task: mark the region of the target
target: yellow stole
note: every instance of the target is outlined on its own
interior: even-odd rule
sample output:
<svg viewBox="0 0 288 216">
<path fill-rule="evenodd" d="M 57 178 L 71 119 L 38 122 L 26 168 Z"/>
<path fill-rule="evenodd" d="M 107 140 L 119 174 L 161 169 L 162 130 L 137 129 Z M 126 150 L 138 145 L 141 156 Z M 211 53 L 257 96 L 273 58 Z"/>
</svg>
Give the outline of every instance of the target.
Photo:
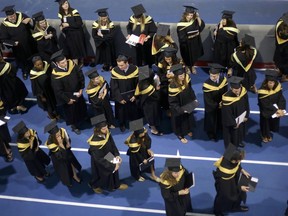
<svg viewBox="0 0 288 216">
<path fill-rule="evenodd" d="M 155 89 L 153 85 L 150 85 L 145 89 L 141 91 L 140 92 L 139 86 L 138 84 L 135 91 L 135 95 L 137 95 L 135 96 L 148 94 L 148 96 L 152 95 L 154 93 Z"/>
<path fill-rule="evenodd" d="M 205 92 L 217 91 L 221 89 L 227 85 L 228 83 L 227 84 L 227 79 L 225 76 L 224 78 L 219 86 L 216 86 L 210 85 L 206 83 L 203 84 L 203 87 L 207 89 L 203 90 Z"/>
<path fill-rule="evenodd" d="M 75 63 L 71 60 L 69 59 L 67 60 L 68 64 L 68 70 L 67 72 L 63 72 L 59 71 L 59 72 L 54 69 L 53 68 L 52 74 L 55 75 L 55 79 L 60 79 L 66 76 L 70 75 L 75 65 Z"/>
<path fill-rule="evenodd" d="M 277 31 L 278 28 L 281 23 L 283 23 L 283 20 L 279 20 L 279 21 L 276 25 L 276 36 L 277 44 L 279 44 L 279 45 L 284 43 L 288 41 L 288 39 L 283 39 L 278 36 Z"/>
<path fill-rule="evenodd" d="M 4 66 L 0 72 L 0 76 L 4 75 L 7 70 L 7 73 L 9 73 L 11 69 L 11 64 L 7 62 L 6 62 Z"/>
<path fill-rule="evenodd" d="M 47 70 L 48 69 L 50 65 L 45 61 L 43 61 L 44 63 L 44 67 L 42 71 L 37 71 L 31 70 L 30 73 L 30 80 L 36 79 L 37 78 L 42 75 L 46 74 Z"/>
<path fill-rule="evenodd" d="M 185 171 L 185 170 L 182 166 L 181 164 L 180 167 L 179 175 L 176 180 L 178 182 L 179 182 L 183 175 Z M 166 186 L 166 189 L 168 189 L 172 187 L 174 185 L 169 184 L 171 183 L 166 180 L 160 182 Z"/>
<path fill-rule="evenodd" d="M 247 65 L 246 68 L 239 59 L 237 55 L 237 52 L 234 52 L 232 55 L 235 60 L 245 71 L 246 72 L 250 69 L 257 54 L 257 50 L 253 47 L 249 47 L 252 49 L 253 49 L 253 56 L 251 60 Z"/>
<path fill-rule="evenodd" d="M 62 19 L 64 17 L 80 16 L 79 12 L 75 9 L 72 11 L 72 15 L 70 14 L 65 15 L 63 16 L 62 14 L 58 13 L 58 18 Z"/>
<path fill-rule="evenodd" d="M 268 90 L 260 89 L 258 90 L 259 98 L 260 99 L 262 99 L 270 96 L 277 93 L 282 90 L 282 87 L 280 83 L 278 83 L 278 86 L 273 90 Z"/>
<path fill-rule="evenodd" d="M 92 141 L 93 136 L 94 138 L 94 133 L 87 141 L 87 143 L 91 146 L 96 146 L 100 148 L 98 149 L 102 149 L 108 141 L 108 140 L 110 136 L 110 132 L 109 131 L 104 140 L 96 141 Z"/>
<path fill-rule="evenodd" d="M 234 27 L 223 27 L 223 30 L 227 32 L 228 34 L 233 35 L 235 35 L 232 33 L 237 33 L 237 35 L 240 31 L 240 30 Z"/>
<path fill-rule="evenodd" d="M 223 105 L 230 105 L 234 103 L 235 102 L 239 101 L 247 92 L 247 90 L 243 87 L 242 86 L 242 90 L 239 96 L 233 97 L 223 95 L 222 97 Z"/>
<path fill-rule="evenodd" d="M 228 169 L 221 166 L 221 163 L 223 159 L 223 158 L 222 156 L 219 160 L 214 163 L 214 166 L 218 168 L 221 172 L 229 175 L 233 175 L 232 176 L 225 178 L 226 177 L 222 177 L 223 180 L 228 180 L 234 177 L 236 173 L 239 168 L 240 164 L 240 162 L 238 163 L 236 167 L 232 169 Z"/>
<path fill-rule="evenodd" d="M 168 88 L 169 96 L 176 96 L 180 93 L 186 88 L 185 85 L 183 85 L 180 87 L 171 87 L 170 84 Z M 187 84 L 189 83 L 191 79 L 190 79 L 189 75 L 185 74 L 185 79 Z"/>
<path fill-rule="evenodd" d="M 177 27 L 183 27 L 178 30 L 181 31 L 190 26 L 194 23 L 195 19 L 192 20 L 188 22 L 181 22 L 177 23 Z"/>
<path fill-rule="evenodd" d="M 19 152 L 23 152 L 24 151 L 30 147 L 31 147 L 32 142 L 33 143 L 36 136 L 36 131 L 35 131 L 32 129 L 27 129 L 31 132 L 30 133 L 31 138 L 30 138 L 28 143 L 21 143 L 17 142 L 17 145 Z"/>
<path fill-rule="evenodd" d="M 99 76 L 100 84 L 92 88 L 86 90 L 86 92 L 89 96 L 91 98 L 97 95 L 97 94 L 102 87 L 105 81 L 103 77 L 101 76 Z"/>
<path fill-rule="evenodd" d="M 131 149 L 132 154 L 133 153 L 135 153 L 139 151 L 141 147 L 141 145 L 140 144 L 136 142 L 132 143 L 130 141 L 133 134 L 131 134 L 126 140 L 124 143 L 130 147 L 128 148 L 137 148 L 137 149 L 132 151 Z"/>
<path fill-rule="evenodd" d="M 111 78 L 114 79 L 120 79 L 124 80 L 138 77 L 138 66 L 135 71 L 132 73 L 126 76 L 124 75 L 118 74 L 114 69 L 114 67 L 111 72 L 112 76 Z"/>
<path fill-rule="evenodd" d="M 22 14 L 21 12 L 16 12 L 16 13 L 18 16 L 18 18 L 15 24 L 10 22 L 9 22 L 7 18 L 2 22 L 3 24 L 4 25 L 8 27 L 18 27 L 21 23 L 23 19 Z"/>
</svg>

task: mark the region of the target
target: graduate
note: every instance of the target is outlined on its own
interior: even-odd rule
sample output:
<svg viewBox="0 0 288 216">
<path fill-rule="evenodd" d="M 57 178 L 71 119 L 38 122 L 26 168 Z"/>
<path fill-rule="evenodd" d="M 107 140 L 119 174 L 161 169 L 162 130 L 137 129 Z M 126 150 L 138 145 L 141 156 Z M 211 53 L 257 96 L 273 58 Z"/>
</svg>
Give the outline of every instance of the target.
<svg viewBox="0 0 288 216">
<path fill-rule="evenodd" d="M 82 167 L 77 159 L 71 149 L 71 140 L 67 132 L 64 128 L 59 128 L 56 121 L 54 120 L 44 127 L 44 133 L 49 133 L 49 136 L 45 144 L 49 150 L 49 154 L 52 160 L 53 166 L 55 171 L 63 184 L 68 187 L 72 187 L 72 179 L 79 184 L 83 181 L 79 175 Z"/>
<path fill-rule="evenodd" d="M 98 20 L 94 21 L 92 25 L 92 36 L 94 40 L 96 49 L 96 56 L 95 61 L 96 65 L 99 64 L 103 64 L 102 67 L 102 71 L 110 71 L 113 67 L 117 66 L 115 61 L 116 57 L 115 50 L 115 28 L 114 23 L 110 20 L 109 15 L 107 11 L 108 8 L 101 8 L 96 11 L 99 17 Z"/>
<path fill-rule="evenodd" d="M 139 43 L 137 43 L 135 47 L 133 46 L 135 50 L 136 54 L 136 65 L 139 66 L 149 65 L 150 68 L 153 63 L 154 63 L 151 50 L 152 44 L 152 39 L 157 30 L 157 28 L 152 17 L 148 15 L 145 15 L 146 11 L 142 4 L 141 4 L 131 7 L 131 8 L 133 12 L 133 16 L 130 16 L 129 21 L 126 28 L 127 28 L 127 34 L 128 34 L 126 38 L 127 40 L 133 34 L 139 37 L 139 36 L 143 35 L 144 36 L 143 40 L 143 44 Z"/>
<path fill-rule="evenodd" d="M 167 158 L 165 164 L 166 168 L 160 176 L 161 182 L 159 183 L 161 191 L 161 194 L 164 200 L 165 206 L 166 216 L 185 216 L 187 212 L 192 212 L 192 204 L 190 194 L 190 189 L 185 187 L 185 179 L 189 173 L 187 169 L 181 164 L 181 158 Z"/>
<path fill-rule="evenodd" d="M 217 169 L 213 173 L 215 181 L 216 196 L 214 202 L 214 214 L 217 216 L 222 216 L 227 215 L 224 213 L 240 211 L 241 212 L 247 212 L 249 209 L 246 205 L 247 192 L 249 191 L 249 187 L 237 184 L 241 173 L 248 178 L 250 177 L 250 174 L 241 167 L 241 162 L 244 158 L 245 154 L 243 150 L 239 150 L 235 145 L 230 144 L 227 148 L 223 156 L 219 160 L 214 163 L 214 165 Z M 243 203 L 244 205 L 240 205 Z"/>
<path fill-rule="evenodd" d="M 87 141 L 90 146 L 88 152 L 91 157 L 91 168 L 92 174 L 91 179 L 88 185 L 92 188 L 95 193 L 100 194 L 105 190 L 112 191 L 117 189 L 120 190 L 126 190 L 128 187 L 128 185 L 121 183 L 119 179 L 119 169 L 122 163 L 122 159 L 112 136 L 108 128 L 104 114 L 102 114 L 91 118 L 91 124 L 95 126 L 93 134 Z M 108 155 L 112 155 L 113 158 L 109 158 Z"/>
<path fill-rule="evenodd" d="M 127 150 L 127 154 L 129 157 L 129 165 L 131 174 L 136 180 L 141 182 L 146 181 L 142 173 L 145 172 L 151 173 L 150 178 L 156 182 L 160 182 L 160 178 L 155 175 L 154 158 L 154 154 L 151 149 L 151 145 L 152 141 L 146 130 L 143 125 L 143 118 L 129 122 L 130 130 L 134 132 L 123 142 L 130 148 Z"/>
<path fill-rule="evenodd" d="M 243 142 L 246 134 L 246 124 L 250 114 L 250 110 L 247 91 L 241 84 L 242 79 L 244 78 L 233 76 L 228 79 L 230 85 L 230 89 L 222 96 L 222 116 L 223 132 L 223 136 L 225 148 L 231 143 L 237 147 L 243 147 L 245 146 Z M 241 116 L 242 114 L 242 120 Z"/>
<path fill-rule="evenodd" d="M 204 115 L 204 129 L 207 134 L 209 139 L 216 141 L 218 137 L 220 131 L 222 131 L 222 115 L 221 111 L 222 103 L 222 95 L 227 92 L 228 86 L 227 79 L 225 76 L 221 75 L 221 71 L 224 67 L 220 65 L 216 64 L 210 64 L 209 77 L 203 84 L 202 91 L 203 89 L 204 107 L 205 110 Z"/>
<path fill-rule="evenodd" d="M 41 141 L 38 137 L 37 131 L 36 130 L 27 128 L 26 124 L 22 121 L 20 121 L 17 125 L 12 128 L 12 129 L 17 136 L 17 144 L 18 150 L 21 156 L 24 161 L 27 168 L 30 174 L 35 178 L 38 183 L 42 183 L 45 181 L 45 177 L 51 176 L 50 175 L 50 174 L 46 169 L 46 168 L 50 163 L 50 159 L 48 155 L 39 147 L 41 145 Z"/>
<path fill-rule="evenodd" d="M 51 80 L 52 88 L 53 88 L 56 100 L 58 106 L 62 106 L 65 116 L 66 124 L 71 126 L 72 131 L 78 135 L 82 133 L 79 128 L 79 124 L 86 118 L 87 114 L 87 109 L 84 97 L 83 96 L 83 90 L 85 87 L 85 81 L 84 76 L 81 69 L 71 60 L 66 58 L 63 54 L 62 50 L 55 52 L 51 57 L 51 60 L 54 62 L 55 66 L 52 72 Z"/>
<path fill-rule="evenodd" d="M 108 84 L 104 77 L 100 76 L 98 73 L 96 68 L 94 68 L 85 73 L 85 75 L 87 75 L 90 80 L 86 89 L 86 93 L 87 93 L 89 98 L 89 102 L 91 103 L 93 111 L 94 111 L 93 116 L 97 115 L 104 114 L 107 121 L 108 127 L 112 129 L 115 128 L 115 119 L 110 101 L 110 97 L 108 93 L 110 89 Z"/>
<path fill-rule="evenodd" d="M 284 96 L 282 91 L 282 87 L 277 78 L 278 74 L 275 70 L 267 70 L 265 73 L 265 79 L 262 83 L 258 93 L 258 102 L 260 113 L 260 126 L 262 141 L 265 143 L 272 141 L 272 137 L 271 132 L 279 132 L 280 120 L 286 113 L 286 100 Z"/>
<path fill-rule="evenodd" d="M 204 53 L 203 46 L 201 38 L 201 33 L 205 27 L 205 23 L 200 17 L 199 12 L 198 14 L 198 9 L 192 6 L 183 6 L 185 7 L 185 11 L 182 16 L 181 20 L 177 24 L 177 33 L 179 42 L 180 52 L 183 59 L 185 65 L 189 68 L 192 73 L 192 74 L 196 74 L 197 72 L 195 67 L 194 66 L 196 62 Z"/>
<path fill-rule="evenodd" d="M 138 67 L 128 62 L 128 57 L 124 55 L 119 55 L 116 60 L 118 65 L 112 69 L 111 74 L 110 86 L 111 88 L 111 98 L 115 103 L 115 116 L 119 123 L 120 128 L 121 132 L 125 131 L 129 121 L 139 118 L 140 114 L 136 102 L 135 91 L 137 86 L 138 80 Z"/>
</svg>

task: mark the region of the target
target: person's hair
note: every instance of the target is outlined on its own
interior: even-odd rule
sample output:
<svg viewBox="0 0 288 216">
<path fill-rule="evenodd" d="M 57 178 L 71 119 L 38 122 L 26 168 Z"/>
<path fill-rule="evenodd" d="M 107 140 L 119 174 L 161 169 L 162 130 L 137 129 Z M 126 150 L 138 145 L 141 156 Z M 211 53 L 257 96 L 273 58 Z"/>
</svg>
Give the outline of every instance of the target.
<svg viewBox="0 0 288 216">
<path fill-rule="evenodd" d="M 261 88 L 262 89 L 269 90 L 268 85 L 268 81 L 270 80 L 266 79 L 262 82 L 260 89 Z M 272 90 L 275 90 L 279 83 L 277 82 L 279 81 L 274 80 L 276 81 L 273 80 L 275 83 Z"/>
<path fill-rule="evenodd" d="M 242 150 L 236 149 L 238 150 L 235 150 L 230 160 L 231 161 L 235 160 L 236 161 L 240 161 L 244 159 L 245 155 L 245 151 L 243 150 Z"/>
<path fill-rule="evenodd" d="M 105 24 L 106 27 L 110 26 L 109 25 L 110 22 L 111 24 L 111 21 L 108 15 L 107 16 L 107 20 Z M 97 21 L 99 25 L 99 28 L 104 25 L 102 25 L 101 17 L 99 15 L 98 20 L 99 21 Z"/>
<path fill-rule="evenodd" d="M 102 134 L 101 129 L 104 127 L 95 127 L 94 130 L 94 135 L 100 136 L 98 135 L 103 135 L 103 132 Z M 106 125 L 107 127 L 107 124 Z"/>
<path fill-rule="evenodd" d="M 244 43 L 246 42 L 242 42 L 240 47 L 239 45 L 236 49 L 236 50 L 241 52 L 245 52 L 245 56 L 246 60 L 248 60 L 249 63 L 252 58 L 253 58 L 254 52 L 254 50 L 250 48 L 250 45 L 246 44 Z"/>
<path fill-rule="evenodd" d="M 232 27 L 236 28 L 236 23 L 230 18 L 226 18 L 226 25 L 223 27 Z"/>
<path fill-rule="evenodd" d="M 284 22 L 280 24 L 278 28 L 278 32 L 279 36 L 283 39 L 288 39 L 288 25 Z"/>
<path fill-rule="evenodd" d="M 145 14 L 142 14 L 140 18 L 140 32 L 142 33 L 145 29 L 145 20 L 146 18 Z M 132 30 L 134 31 L 135 30 L 137 26 L 137 22 L 136 21 L 133 25 Z M 134 17 L 136 18 L 135 15 Z"/>
<path fill-rule="evenodd" d="M 124 61 L 122 62 L 126 63 L 130 60 L 129 59 L 127 56 L 123 55 L 119 55 L 116 60 L 118 62 Z"/>
<path fill-rule="evenodd" d="M 187 18 L 188 14 L 190 14 L 190 12 L 184 12 L 182 15 L 181 20 L 180 18 L 180 22 L 187 22 L 186 16 Z M 194 11 L 192 19 L 193 20 L 197 19 L 196 18 L 196 14 Z"/>
<path fill-rule="evenodd" d="M 32 59 L 32 63 L 35 64 L 35 62 L 40 61 L 42 61 L 42 58 L 39 56 L 34 56 Z"/>
<path fill-rule="evenodd" d="M 33 30 L 38 31 L 42 31 L 43 33 L 43 30 L 41 28 L 39 22 L 40 24 L 40 21 L 36 21 L 35 29 Z M 44 19 L 47 26 L 48 23 L 46 19 Z M 42 20 L 41 19 L 41 21 L 42 21 Z"/>
<path fill-rule="evenodd" d="M 62 15 L 66 15 L 66 14 L 63 8 L 62 7 L 63 4 L 60 4 L 59 7 L 59 13 Z M 68 14 L 70 14 L 72 16 L 73 15 L 72 12 L 74 9 L 75 8 L 71 8 L 70 4 L 67 0 L 68 6 Z"/>
<path fill-rule="evenodd" d="M 169 185 L 173 186 L 177 184 L 178 183 L 174 176 L 172 175 L 172 171 L 171 171 L 166 168 L 161 175 L 161 180 L 166 181 L 170 184 Z"/>
<path fill-rule="evenodd" d="M 183 86 L 184 84 L 185 88 L 189 85 L 188 84 L 186 80 L 186 74 L 184 71 L 185 77 L 182 84 L 181 85 L 180 81 L 178 77 L 180 75 L 174 75 L 174 78 L 173 76 L 172 81 L 176 86 L 177 87 L 180 89 L 182 85 Z"/>
<path fill-rule="evenodd" d="M 171 57 L 172 59 L 172 65 L 174 65 L 179 64 L 181 60 L 178 58 L 176 54 Z M 165 60 L 165 55 L 161 61 L 162 66 L 163 64 L 163 68 L 167 68 L 168 64 Z"/>
</svg>

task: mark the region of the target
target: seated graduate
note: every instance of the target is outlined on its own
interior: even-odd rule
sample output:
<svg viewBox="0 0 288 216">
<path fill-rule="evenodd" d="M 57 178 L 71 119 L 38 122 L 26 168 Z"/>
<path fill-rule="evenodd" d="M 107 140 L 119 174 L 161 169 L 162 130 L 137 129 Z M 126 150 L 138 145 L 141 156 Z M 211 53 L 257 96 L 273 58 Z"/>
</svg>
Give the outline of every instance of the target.
<svg viewBox="0 0 288 216">
<path fill-rule="evenodd" d="M 216 195 L 214 202 L 214 214 L 217 216 L 224 216 L 224 213 L 235 211 L 248 211 L 248 207 L 240 204 L 242 201 L 246 205 L 246 194 L 249 190 L 249 187 L 243 186 L 238 185 L 240 174 L 241 173 L 247 177 L 247 179 L 251 175 L 243 169 L 240 162 L 244 159 L 244 154 L 245 154 L 243 150 L 239 150 L 235 145 L 231 144 L 230 143 L 224 154 L 219 160 L 214 163 L 217 168 L 213 173 L 215 179 L 215 183 Z"/>
<path fill-rule="evenodd" d="M 161 194 L 164 200 L 165 206 L 166 216 L 184 216 L 188 212 L 192 212 L 192 204 L 190 194 L 190 189 L 185 187 L 185 179 L 189 174 L 187 170 L 181 164 L 181 158 L 167 158 L 165 165 L 167 167 L 160 176 L 161 182 L 159 183 L 161 191 Z"/>
<path fill-rule="evenodd" d="M 125 144 L 130 148 L 127 150 L 127 154 L 129 157 L 129 162 L 131 175 L 139 182 L 145 181 L 145 179 L 142 175 L 143 172 L 147 172 L 151 174 L 150 178 L 158 183 L 161 180 L 155 175 L 154 158 L 154 154 L 151 148 L 151 139 L 143 125 L 143 120 L 142 118 L 130 122 L 129 124 L 130 130 L 134 132 L 125 140 Z"/>
<path fill-rule="evenodd" d="M 48 133 L 50 134 L 45 144 L 48 148 L 50 150 L 49 154 L 52 160 L 53 166 L 62 183 L 68 187 L 72 187 L 72 179 L 80 184 L 82 180 L 78 175 L 82 167 L 74 155 L 71 149 L 71 141 L 69 136 L 64 128 L 58 128 L 56 120 L 55 120 L 46 125 L 44 129 L 44 133 Z"/>
<path fill-rule="evenodd" d="M 46 168 L 49 164 L 50 160 L 49 156 L 38 146 L 41 144 L 41 140 L 38 137 L 36 130 L 31 129 L 27 128 L 26 124 L 22 121 L 21 121 L 11 129 L 15 132 L 14 133 L 18 134 L 17 139 L 17 144 L 18 150 L 21 156 L 24 161 L 27 168 L 30 174 L 36 179 L 38 183 L 41 183 L 45 181 L 45 177 L 47 177 L 50 175 Z"/>
<path fill-rule="evenodd" d="M 88 185 L 92 188 L 94 192 L 99 194 L 103 192 L 103 189 L 110 191 L 116 190 L 117 189 L 121 190 L 125 190 L 129 187 L 126 184 L 120 183 L 118 171 L 121 165 L 122 161 L 119 152 L 111 134 L 108 127 L 104 114 L 102 114 L 91 118 L 92 125 L 95 125 L 94 132 L 93 134 L 87 141 L 90 146 L 88 152 L 91 157 L 91 165 L 92 177 Z"/>
</svg>

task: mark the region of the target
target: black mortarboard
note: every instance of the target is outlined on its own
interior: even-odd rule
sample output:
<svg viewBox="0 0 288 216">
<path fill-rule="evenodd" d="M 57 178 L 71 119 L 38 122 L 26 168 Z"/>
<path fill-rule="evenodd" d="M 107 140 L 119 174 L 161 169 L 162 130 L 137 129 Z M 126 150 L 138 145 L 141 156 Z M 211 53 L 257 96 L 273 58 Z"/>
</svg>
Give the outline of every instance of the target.
<svg viewBox="0 0 288 216">
<path fill-rule="evenodd" d="M 173 72 L 175 76 L 176 75 L 180 75 L 184 73 L 185 73 L 185 71 L 182 64 L 175 64 L 177 65 L 172 65 L 170 69 L 170 72 Z"/>
<path fill-rule="evenodd" d="M 23 134 L 27 132 L 28 130 L 28 128 L 27 128 L 25 123 L 22 121 L 20 121 L 17 125 L 12 128 L 12 131 L 13 129 L 14 133 Z"/>
<path fill-rule="evenodd" d="M 169 171 L 178 172 L 180 171 L 181 167 L 181 158 L 167 158 L 165 162 L 165 167 L 167 167 Z"/>
<path fill-rule="evenodd" d="M 61 5 L 65 3 L 67 0 L 55 0 L 55 2 L 57 2 Z"/>
<path fill-rule="evenodd" d="M 148 65 L 140 67 L 139 68 L 139 81 L 141 81 L 149 78 L 150 76 L 150 70 Z"/>
<path fill-rule="evenodd" d="M 134 120 L 129 122 L 129 127 L 130 131 L 135 131 L 143 129 L 144 125 L 143 127 L 143 118 L 139 118 L 141 119 Z"/>
<path fill-rule="evenodd" d="M 225 69 L 226 68 L 221 65 L 217 63 L 208 63 L 208 65 L 210 68 L 209 73 L 213 74 L 217 74 L 221 72 L 221 70 Z"/>
<path fill-rule="evenodd" d="M 236 146 L 231 143 L 230 143 L 226 149 L 223 156 L 225 159 L 230 161 L 235 160 L 242 160 L 244 155 L 243 156 L 242 151 L 237 148 L 237 146 Z"/>
<path fill-rule="evenodd" d="M 45 15 L 44 17 L 43 11 L 40 11 L 40 12 L 33 14 L 32 17 L 34 20 L 39 22 L 40 21 L 45 20 Z"/>
<path fill-rule="evenodd" d="M 58 125 L 57 127 L 57 122 L 58 121 L 54 120 L 52 121 L 47 125 L 46 125 L 44 129 L 44 133 L 48 133 L 47 132 L 50 134 L 56 134 L 59 130 Z"/>
<path fill-rule="evenodd" d="M 93 68 L 91 69 L 84 74 L 90 78 L 88 79 L 92 79 L 99 76 L 99 75 L 96 68 Z"/>
<path fill-rule="evenodd" d="M 270 81 L 277 81 L 278 79 L 278 72 L 275 70 L 266 70 L 265 73 L 265 78 Z"/>
<path fill-rule="evenodd" d="M 159 24 L 157 30 L 156 35 L 159 35 L 164 37 L 168 35 L 170 29 L 170 25 Z"/>
<path fill-rule="evenodd" d="M 95 116 L 90 119 L 91 120 L 91 124 L 98 128 L 101 128 L 107 126 L 106 119 L 104 114 L 100 114 L 100 115 Z"/>
<path fill-rule="evenodd" d="M 166 57 L 174 57 L 172 56 L 176 55 L 177 51 L 177 49 L 173 47 L 169 47 L 171 46 L 164 48 L 163 53 L 165 58 Z"/>
<path fill-rule="evenodd" d="M 96 14 L 97 12 L 100 17 L 104 17 L 108 16 L 108 14 L 107 9 L 109 8 L 102 8 L 95 11 Z"/>
<path fill-rule="evenodd" d="M 241 82 L 243 79 L 242 77 L 232 76 L 228 79 L 228 83 L 229 82 L 231 88 L 233 88 L 237 89 L 241 87 Z"/>
<path fill-rule="evenodd" d="M 14 6 L 16 5 L 9 5 L 11 6 L 7 6 L 2 9 L 3 13 L 4 11 L 7 16 L 9 15 L 13 15 L 15 13 Z"/>
<path fill-rule="evenodd" d="M 284 13 L 286 14 L 282 14 L 284 15 L 279 19 L 283 20 L 283 22 L 285 22 L 288 26 L 288 13 Z"/>
<path fill-rule="evenodd" d="M 131 8 L 133 12 L 135 17 L 138 18 L 144 13 L 146 12 L 146 11 L 142 4 L 137 5 L 132 7 Z"/>
<path fill-rule="evenodd" d="M 189 13 L 193 13 L 198 10 L 198 9 L 193 6 L 188 6 L 184 5 L 183 7 L 185 7 L 185 12 Z"/>
<path fill-rule="evenodd" d="M 244 45 L 248 45 L 254 47 L 256 46 L 255 39 L 254 37 L 247 34 L 246 33 L 242 39 L 242 43 L 244 43 Z"/>
<path fill-rule="evenodd" d="M 223 10 L 222 13 L 223 14 L 222 17 L 223 19 L 227 19 L 228 18 L 232 19 L 233 15 L 235 12 L 233 11 Z"/>
<path fill-rule="evenodd" d="M 54 53 L 53 53 L 50 59 L 55 62 L 57 62 L 62 61 L 65 57 L 63 54 L 63 50 L 62 49 L 58 51 Z"/>
</svg>

